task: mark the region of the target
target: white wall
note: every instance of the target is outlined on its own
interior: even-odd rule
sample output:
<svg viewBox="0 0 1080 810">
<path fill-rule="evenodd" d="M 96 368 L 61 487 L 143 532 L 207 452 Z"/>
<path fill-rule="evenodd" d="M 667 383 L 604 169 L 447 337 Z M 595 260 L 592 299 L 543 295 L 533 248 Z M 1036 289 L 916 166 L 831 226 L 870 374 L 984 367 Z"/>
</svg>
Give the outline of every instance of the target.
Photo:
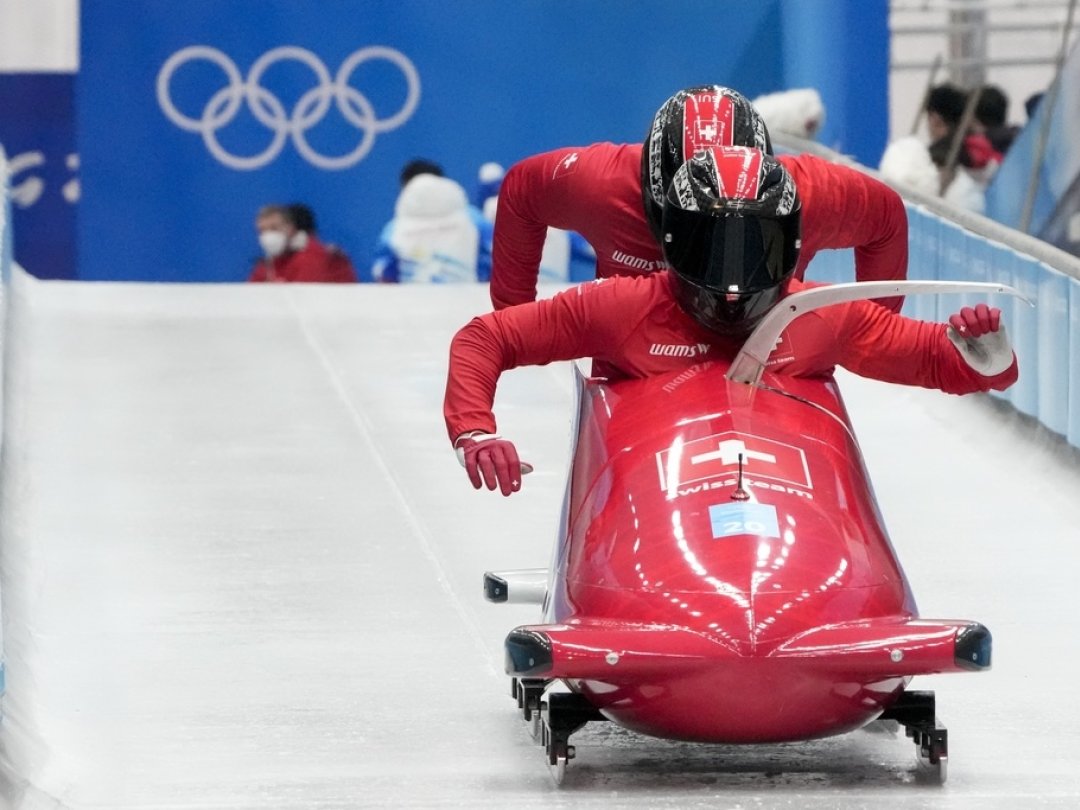
<svg viewBox="0 0 1080 810">
<path fill-rule="evenodd" d="M 78 0 L 0 0 L 0 72 L 66 72 L 78 70 Z"/>
</svg>

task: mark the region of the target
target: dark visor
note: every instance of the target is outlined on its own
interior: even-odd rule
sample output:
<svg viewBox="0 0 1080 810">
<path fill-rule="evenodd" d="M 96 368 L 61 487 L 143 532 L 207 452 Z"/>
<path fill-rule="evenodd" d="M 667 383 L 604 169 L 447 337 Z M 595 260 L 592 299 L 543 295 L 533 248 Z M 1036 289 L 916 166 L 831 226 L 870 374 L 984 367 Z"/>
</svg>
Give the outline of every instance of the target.
<svg viewBox="0 0 1080 810">
<path fill-rule="evenodd" d="M 757 216 L 751 208 L 743 215 L 732 213 L 715 214 L 707 212 L 685 210 L 668 200 L 663 215 L 663 245 L 667 260 L 680 275 L 700 286 L 720 292 L 752 292 L 776 285 L 791 273 L 798 259 L 800 218 L 798 211 L 780 218 Z"/>
</svg>

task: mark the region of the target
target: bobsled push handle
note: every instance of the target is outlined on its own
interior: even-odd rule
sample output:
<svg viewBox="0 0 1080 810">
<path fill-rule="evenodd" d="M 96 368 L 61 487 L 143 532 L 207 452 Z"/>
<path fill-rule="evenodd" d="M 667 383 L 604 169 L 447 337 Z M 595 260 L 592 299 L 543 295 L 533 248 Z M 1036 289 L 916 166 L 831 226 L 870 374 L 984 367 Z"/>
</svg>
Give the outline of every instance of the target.
<svg viewBox="0 0 1080 810">
<path fill-rule="evenodd" d="M 768 359 L 784 329 L 801 315 L 829 305 L 858 300 L 921 294 L 964 293 L 1004 293 L 1020 298 L 1030 305 L 1034 304 L 1015 288 L 1002 284 L 975 282 L 926 281 L 876 281 L 837 284 L 803 290 L 782 299 L 764 318 L 747 339 L 732 364 L 726 376 L 732 381 L 753 384 L 759 382 Z"/>
</svg>

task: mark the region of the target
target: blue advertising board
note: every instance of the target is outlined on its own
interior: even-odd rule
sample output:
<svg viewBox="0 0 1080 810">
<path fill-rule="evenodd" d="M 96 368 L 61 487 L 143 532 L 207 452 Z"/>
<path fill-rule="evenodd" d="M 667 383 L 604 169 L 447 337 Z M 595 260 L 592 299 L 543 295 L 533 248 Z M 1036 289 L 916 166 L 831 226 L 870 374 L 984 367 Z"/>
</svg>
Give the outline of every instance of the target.
<svg viewBox="0 0 1080 810">
<path fill-rule="evenodd" d="M 834 54 L 785 61 L 782 31 L 783 8 L 797 0 L 721 3 L 710 0 L 676 0 L 657 15 L 655 4 L 479 0 L 449 5 L 420 0 L 186 0 L 141 0 L 138 14 L 125 14 L 116 0 L 83 0 L 81 21 L 82 53 L 76 100 L 83 197 L 78 226 L 79 277 L 88 279 L 243 280 L 257 251 L 252 221 L 259 206 L 272 202 L 306 202 L 316 213 L 324 240 L 341 245 L 361 272 L 369 266 L 379 230 L 392 215 L 401 166 L 415 156 L 441 162 L 447 174 L 471 191 L 480 165 L 490 160 L 507 166 L 527 155 L 565 145 L 640 140 L 657 106 L 679 87 L 702 83 L 728 83 L 751 97 L 812 82 L 812 66 L 881 80 L 867 92 L 885 97 L 887 52 L 880 53 L 881 70 L 855 71 Z M 824 12 L 867 7 L 863 0 L 810 0 Z M 885 0 L 872 0 L 883 26 L 886 18 Z"/>
<path fill-rule="evenodd" d="M 74 125 L 74 75 L 65 73 L 0 73 L 0 140 L 9 161 L 14 258 L 28 271 L 41 278 L 73 278 L 76 270 L 76 209 L 80 192 Z"/>
</svg>

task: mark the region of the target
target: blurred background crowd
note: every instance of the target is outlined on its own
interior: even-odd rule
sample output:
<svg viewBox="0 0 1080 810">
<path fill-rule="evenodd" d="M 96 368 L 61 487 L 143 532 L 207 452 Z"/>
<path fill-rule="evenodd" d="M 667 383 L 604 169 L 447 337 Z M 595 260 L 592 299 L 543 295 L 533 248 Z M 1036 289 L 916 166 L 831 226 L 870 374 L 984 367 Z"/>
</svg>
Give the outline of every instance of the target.
<svg viewBox="0 0 1080 810">
<path fill-rule="evenodd" d="M 751 97 L 773 132 L 818 142 L 902 185 L 1039 237 L 1071 252 L 1080 253 L 1080 150 L 1069 132 L 1080 113 L 1080 56 L 1073 52 L 1073 0 L 779 0 L 718 5 L 699 0 L 682 0 L 676 15 L 635 8 L 614 18 L 602 3 L 585 3 L 570 18 L 554 7 L 486 4 L 472 29 L 427 3 L 372 2 L 359 20 L 354 9 L 338 3 L 172 2 L 140 0 L 140 15 L 120 14 L 109 0 L 0 0 L 0 141 L 10 161 L 16 259 L 38 277 L 96 280 L 439 283 L 486 280 L 490 270 L 500 182 L 516 161 L 554 147 L 603 141 L 640 142 L 652 109 L 678 87 L 716 81 Z M 576 282 L 594 276 L 593 248 L 576 233 L 550 229 L 544 246 L 541 279 Z M 605 71 L 585 70 L 577 58 L 586 52 L 603 61 Z M 705 15 L 711 25 L 686 27 L 682 19 Z M 467 46 L 479 32 L 488 36 L 483 52 Z"/>
</svg>

